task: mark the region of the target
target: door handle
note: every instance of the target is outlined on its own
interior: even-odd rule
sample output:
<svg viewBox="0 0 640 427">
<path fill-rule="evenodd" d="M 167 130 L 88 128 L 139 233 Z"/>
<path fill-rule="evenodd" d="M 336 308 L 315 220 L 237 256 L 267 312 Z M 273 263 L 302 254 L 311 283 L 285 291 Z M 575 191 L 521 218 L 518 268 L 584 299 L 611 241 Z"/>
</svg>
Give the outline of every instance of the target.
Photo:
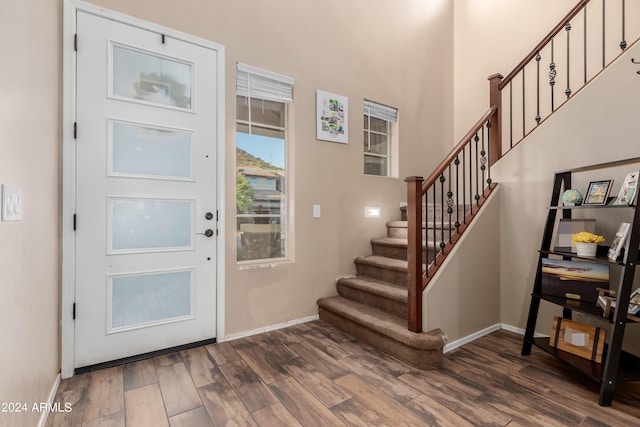
<svg viewBox="0 0 640 427">
<path fill-rule="evenodd" d="M 202 235 L 203 235 L 209 238 L 213 236 L 214 235 L 214 231 L 211 229 L 207 229 L 203 232 L 205 233 L 197 233 L 195 234 Z"/>
</svg>

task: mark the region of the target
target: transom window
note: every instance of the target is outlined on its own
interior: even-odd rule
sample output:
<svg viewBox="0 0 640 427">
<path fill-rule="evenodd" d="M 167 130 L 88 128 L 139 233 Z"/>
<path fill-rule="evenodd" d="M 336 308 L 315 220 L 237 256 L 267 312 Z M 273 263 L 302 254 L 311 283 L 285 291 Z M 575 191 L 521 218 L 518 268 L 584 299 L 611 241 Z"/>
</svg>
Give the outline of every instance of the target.
<svg viewBox="0 0 640 427">
<path fill-rule="evenodd" d="M 380 104 L 365 100 L 363 105 L 364 113 L 364 173 L 370 175 L 391 176 L 391 169 L 392 163 L 391 159 L 393 135 L 393 131 L 397 117 L 397 109 Z"/>
<path fill-rule="evenodd" d="M 237 69 L 236 174 L 237 234 L 237 261 L 275 260 L 287 258 L 288 225 L 287 156 L 287 108 L 292 99 L 293 79 L 288 77 L 239 63 Z"/>
</svg>

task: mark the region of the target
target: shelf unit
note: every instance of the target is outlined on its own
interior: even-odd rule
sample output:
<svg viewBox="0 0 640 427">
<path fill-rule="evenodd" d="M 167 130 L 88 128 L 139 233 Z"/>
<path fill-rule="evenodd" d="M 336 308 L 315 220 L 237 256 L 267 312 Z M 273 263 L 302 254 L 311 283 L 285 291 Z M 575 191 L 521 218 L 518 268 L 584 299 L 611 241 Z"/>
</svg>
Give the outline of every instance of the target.
<svg viewBox="0 0 640 427">
<path fill-rule="evenodd" d="M 574 174 L 634 164 L 640 169 L 640 157 L 561 171 L 555 173 L 552 193 L 539 254 L 536 274 L 522 349 L 522 355 L 531 355 L 532 345 L 546 351 L 600 383 L 599 405 L 604 406 L 611 406 L 616 383 L 640 380 L 640 358 L 621 349 L 626 325 L 638 323 L 627 318 L 627 310 L 638 260 L 640 241 L 640 211 L 636 204 L 631 206 L 589 205 L 573 206 L 561 206 L 561 191 L 572 188 L 571 182 Z M 557 214 L 561 212 L 563 219 L 572 219 L 572 211 L 580 209 L 625 209 L 629 211 L 630 233 L 628 244 L 622 259 L 614 262 L 610 261 L 606 254 L 609 247 L 599 246 L 595 257 L 581 257 L 574 253 L 556 250 L 551 247 Z M 609 317 L 603 317 L 603 310 L 594 303 L 590 303 L 542 294 L 542 259 L 556 254 L 564 259 L 585 260 L 598 263 L 606 263 L 621 269 L 616 295 L 616 308 Z M 571 319 L 574 312 L 611 324 L 604 353 L 602 365 L 553 347 L 549 343 L 549 338 L 535 338 L 534 334 L 541 300 L 563 307 L 563 318 Z M 615 284 L 611 283 L 609 288 L 614 289 Z"/>
</svg>

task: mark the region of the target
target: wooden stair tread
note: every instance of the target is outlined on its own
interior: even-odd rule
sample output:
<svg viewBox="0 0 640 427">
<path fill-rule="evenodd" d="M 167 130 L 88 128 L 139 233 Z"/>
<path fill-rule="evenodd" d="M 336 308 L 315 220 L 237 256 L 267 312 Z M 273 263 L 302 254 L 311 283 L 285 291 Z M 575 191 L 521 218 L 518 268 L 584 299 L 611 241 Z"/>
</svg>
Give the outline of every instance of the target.
<svg viewBox="0 0 640 427">
<path fill-rule="evenodd" d="M 337 313 L 341 316 L 350 320 L 391 339 L 413 348 L 424 350 L 441 350 L 446 342 L 446 335 L 439 329 L 428 332 L 418 333 L 412 332 L 407 329 L 407 320 L 399 317 L 385 313 L 381 311 L 353 301 L 338 296 L 334 296 L 321 299 L 317 302 L 320 308 Z"/>
</svg>

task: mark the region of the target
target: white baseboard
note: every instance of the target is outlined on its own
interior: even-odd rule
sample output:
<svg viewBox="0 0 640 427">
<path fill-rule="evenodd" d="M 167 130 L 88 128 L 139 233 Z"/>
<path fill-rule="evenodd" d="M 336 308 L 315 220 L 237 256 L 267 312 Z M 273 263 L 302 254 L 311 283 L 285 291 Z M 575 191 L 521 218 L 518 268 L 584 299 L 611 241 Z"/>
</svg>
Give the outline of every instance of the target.
<svg viewBox="0 0 640 427">
<path fill-rule="evenodd" d="M 519 334 L 524 336 L 526 330 L 514 326 L 500 323 L 494 325 L 472 334 L 447 344 L 445 346 L 443 351 L 445 354 L 463 345 L 471 342 L 481 337 L 489 334 L 495 331 L 502 329 Z M 548 337 L 548 335 L 540 334 L 535 332 L 534 337 Z"/>
<path fill-rule="evenodd" d="M 261 333 L 280 329 L 298 324 L 305 323 L 319 319 L 318 314 L 281 323 L 275 324 L 265 327 L 226 336 L 221 339 L 217 339 L 218 342 L 223 342 L 230 341 L 254 335 Z"/>
<path fill-rule="evenodd" d="M 55 399 L 61 379 L 61 375 L 62 374 L 58 373 L 50 391 L 47 402 L 49 408 L 53 407 Z M 49 411 L 42 411 L 41 414 L 40 419 L 38 423 L 38 427 L 45 427 Z"/>
<path fill-rule="evenodd" d="M 502 324 L 496 324 L 489 327 L 457 340 L 446 344 L 444 347 L 443 351 L 445 354 L 451 351 L 460 347 L 465 344 L 469 343 L 481 337 L 491 333 L 502 328 Z"/>
<path fill-rule="evenodd" d="M 525 329 L 520 328 L 505 324 L 501 324 L 501 328 L 508 331 L 523 335 L 525 334 Z M 548 337 L 549 335 L 542 334 L 538 333 L 534 333 L 534 337 L 536 338 L 541 337 Z"/>
</svg>

